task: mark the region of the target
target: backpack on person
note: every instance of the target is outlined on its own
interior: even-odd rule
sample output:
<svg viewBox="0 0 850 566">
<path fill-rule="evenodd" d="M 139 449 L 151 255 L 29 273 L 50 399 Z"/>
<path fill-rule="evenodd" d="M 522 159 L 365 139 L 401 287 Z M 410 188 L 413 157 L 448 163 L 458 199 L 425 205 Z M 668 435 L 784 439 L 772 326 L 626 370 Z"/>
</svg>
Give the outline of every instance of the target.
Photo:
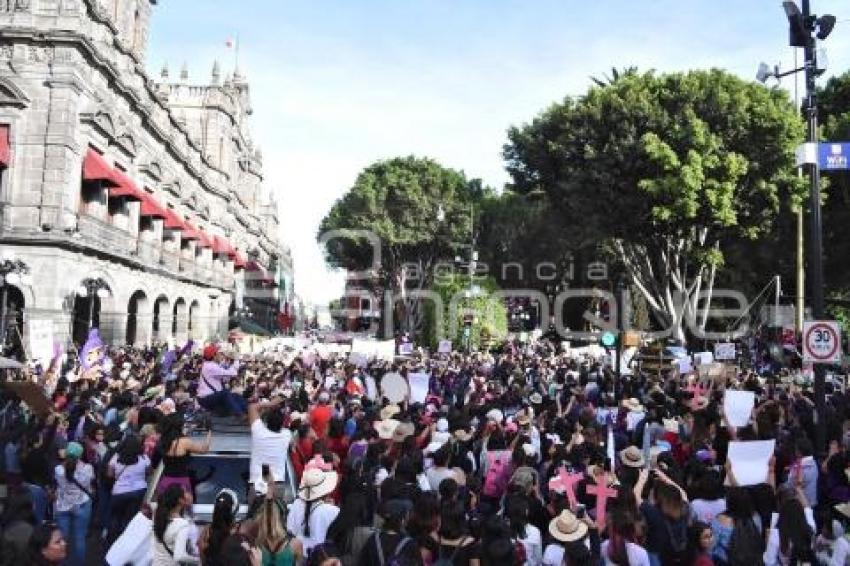
<svg viewBox="0 0 850 566">
<path fill-rule="evenodd" d="M 486 456 L 488 467 L 485 477 L 484 484 L 482 491 L 483 495 L 493 498 L 499 498 L 503 496 L 505 492 L 509 478 L 511 462 L 511 455 L 509 451 L 504 450 L 500 451 L 487 451 Z"/>
<path fill-rule="evenodd" d="M 762 537 L 755 525 L 752 519 L 740 522 L 736 521 L 732 533 L 727 554 L 727 566 L 763 566 L 763 561 L 764 545 Z"/>
<path fill-rule="evenodd" d="M 380 536 L 380 532 L 375 532 L 374 537 L 380 566 L 407 566 L 408 562 L 401 554 L 408 543 L 412 542 L 412 538 L 407 536 L 403 536 L 396 546 L 388 561 L 385 558 L 382 544 Z"/>
</svg>

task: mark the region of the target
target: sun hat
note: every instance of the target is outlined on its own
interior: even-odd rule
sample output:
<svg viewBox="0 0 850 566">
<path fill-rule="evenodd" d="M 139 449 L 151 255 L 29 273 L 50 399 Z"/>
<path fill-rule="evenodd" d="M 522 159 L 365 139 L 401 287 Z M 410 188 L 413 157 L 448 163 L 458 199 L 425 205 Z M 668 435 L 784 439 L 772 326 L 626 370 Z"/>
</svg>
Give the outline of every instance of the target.
<svg viewBox="0 0 850 566">
<path fill-rule="evenodd" d="M 587 524 L 580 520 L 570 511 L 565 509 L 556 517 L 551 520 L 549 524 L 549 531 L 553 538 L 562 542 L 574 542 L 580 540 L 586 536 L 588 532 L 588 528 Z"/>
<path fill-rule="evenodd" d="M 543 400 L 541 394 L 538 392 L 533 392 L 529 397 L 529 401 L 533 404 L 541 404 Z"/>
<path fill-rule="evenodd" d="M 523 426 L 530 424 L 531 419 L 527 412 L 523 411 L 516 416 L 516 421 L 518 425 Z"/>
<path fill-rule="evenodd" d="M 377 421 L 374 425 L 380 439 L 385 440 L 392 440 L 396 427 L 401 423 L 394 419 L 383 419 L 385 420 Z"/>
<path fill-rule="evenodd" d="M 78 459 L 82 457 L 83 453 L 83 446 L 76 442 L 71 442 L 67 444 L 65 450 L 65 454 L 66 458 Z"/>
<path fill-rule="evenodd" d="M 629 446 L 619 452 L 619 457 L 622 464 L 627 467 L 640 468 L 645 465 L 644 457 L 640 450 L 635 446 Z"/>
<path fill-rule="evenodd" d="M 494 408 L 486 413 L 486 418 L 491 421 L 501 424 L 504 418 L 504 416 L 501 410 Z"/>
<path fill-rule="evenodd" d="M 333 492 L 336 486 L 338 479 L 338 474 L 333 471 L 325 471 L 319 468 L 313 468 L 304 471 L 299 488 L 298 494 L 300 498 L 308 502 L 317 500 L 322 498 Z"/>
<path fill-rule="evenodd" d="M 396 405 L 389 405 L 381 409 L 380 414 L 381 420 L 385 420 L 390 419 L 396 415 L 400 412 L 400 408 Z"/>
<path fill-rule="evenodd" d="M 644 408 L 641 404 L 639 400 L 635 398 L 629 398 L 623 402 L 623 406 L 631 412 L 644 412 Z"/>
<path fill-rule="evenodd" d="M 392 438 L 393 442 L 400 443 L 404 441 L 407 437 L 412 436 L 415 432 L 415 426 L 411 423 L 399 423 L 393 431 Z"/>
</svg>

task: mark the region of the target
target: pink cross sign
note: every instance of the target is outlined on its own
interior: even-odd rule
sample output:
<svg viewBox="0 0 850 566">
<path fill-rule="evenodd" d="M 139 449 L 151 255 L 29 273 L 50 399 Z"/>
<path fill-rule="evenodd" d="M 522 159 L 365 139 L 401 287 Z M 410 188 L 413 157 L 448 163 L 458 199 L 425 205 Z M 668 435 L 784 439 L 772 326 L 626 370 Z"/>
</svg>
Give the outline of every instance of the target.
<svg viewBox="0 0 850 566">
<path fill-rule="evenodd" d="M 601 531 L 605 526 L 606 510 L 608 498 L 612 498 L 617 496 L 617 490 L 607 487 L 603 484 L 599 484 L 595 485 L 587 485 L 586 490 L 589 495 L 596 495 L 597 504 L 596 509 L 596 516 L 597 524 Z"/>
<path fill-rule="evenodd" d="M 559 492 L 563 491 L 567 496 L 571 509 L 575 509 L 578 504 L 575 493 L 575 485 L 582 481 L 584 477 L 582 473 L 569 474 L 565 467 L 561 467 L 558 472 L 558 476 L 554 477 L 549 480 L 548 489 Z"/>
</svg>

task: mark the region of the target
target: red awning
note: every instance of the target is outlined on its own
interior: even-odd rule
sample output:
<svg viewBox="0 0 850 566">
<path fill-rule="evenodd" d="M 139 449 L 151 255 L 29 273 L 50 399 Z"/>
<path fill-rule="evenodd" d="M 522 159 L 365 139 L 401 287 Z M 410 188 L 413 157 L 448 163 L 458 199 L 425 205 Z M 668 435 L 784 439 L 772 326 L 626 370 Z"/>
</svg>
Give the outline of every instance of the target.
<svg viewBox="0 0 850 566">
<path fill-rule="evenodd" d="M 143 199 L 141 202 L 140 211 L 140 215 L 143 216 L 153 217 L 159 219 L 167 219 L 167 214 L 166 209 L 160 205 L 152 196 L 142 192 Z"/>
<path fill-rule="evenodd" d="M 8 167 L 10 160 L 10 149 L 9 132 L 10 130 L 9 125 L 2 124 L 4 125 L 0 125 L 0 167 Z"/>
<path fill-rule="evenodd" d="M 171 230 L 184 230 L 184 221 L 175 213 L 173 209 L 165 208 L 164 228 Z"/>
<path fill-rule="evenodd" d="M 233 257 L 234 264 L 234 268 L 238 270 L 245 269 L 247 263 L 245 259 L 237 251 Z"/>
<path fill-rule="evenodd" d="M 183 220 L 182 225 L 182 240 L 201 240 L 200 232 L 196 229 L 189 223 Z"/>
<path fill-rule="evenodd" d="M 213 238 L 207 234 L 203 230 L 195 229 L 199 237 L 196 247 L 201 248 L 213 248 L 214 246 Z"/>
<path fill-rule="evenodd" d="M 110 186 L 118 186 L 119 182 L 115 180 L 114 173 L 114 169 L 106 161 L 101 154 L 90 148 L 89 148 L 83 160 L 83 180 L 88 181 L 100 181 Z"/>
<path fill-rule="evenodd" d="M 232 246 L 228 240 L 220 236 L 214 236 L 213 252 L 217 254 L 228 255 L 232 260 L 237 254 L 236 249 Z"/>
<path fill-rule="evenodd" d="M 109 188 L 109 198 L 115 198 L 124 197 L 135 201 L 144 202 L 146 194 L 136 186 L 134 182 L 123 172 L 117 169 L 113 169 L 113 179 L 117 184 L 117 186 Z"/>
</svg>

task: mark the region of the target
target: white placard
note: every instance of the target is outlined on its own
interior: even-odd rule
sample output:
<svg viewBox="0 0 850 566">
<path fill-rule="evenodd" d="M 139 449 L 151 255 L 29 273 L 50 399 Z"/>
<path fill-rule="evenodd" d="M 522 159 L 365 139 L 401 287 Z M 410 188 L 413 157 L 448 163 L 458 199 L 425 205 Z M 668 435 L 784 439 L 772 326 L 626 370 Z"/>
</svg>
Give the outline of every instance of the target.
<svg viewBox="0 0 850 566">
<path fill-rule="evenodd" d="M 443 354 L 450 354 L 452 351 L 452 340 L 440 340 L 438 346 L 438 353 Z"/>
<path fill-rule="evenodd" d="M 388 399 L 390 403 L 396 404 L 407 400 L 409 393 L 409 386 L 407 381 L 399 373 L 391 372 L 384 375 L 381 381 L 381 394 Z"/>
<path fill-rule="evenodd" d="M 52 360 L 54 352 L 53 327 L 53 321 L 46 319 L 32 319 L 28 321 L 29 327 L 30 357 L 32 359 L 41 361 L 43 366 L 46 368 Z"/>
<path fill-rule="evenodd" d="M 750 391 L 745 391 L 727 390 L 725 393 L 723 410 L 730 425 L 736 428 L 744 427 L 748 425 L 755 402 L 755 394 Z"/>
<path fill-rule="evenodd" d="M 410 399 L 411 403 L 425 403 L 429 389 L 430 374 L 425 373 L 408 373 L 408 380 L 410 391 Z"/>
<path fill-rule="evenodd" d="M 714 361 L 714 357 L 712 352 L 699 352 L 695 353 L 693 357 L 695 365 L 706 365 L 710 364 Z"/>
<path fill-rule="evenodd" d="M 413 354 L 414 346 L 413 344 L 408 342 L 409 343 L 403 343 L 399 344 L 398 349 L 399 355 L 408 356 Z"/>
<path fill-rule="evenodd" d="M 769 466 L 769 461 L 774 452 L 775 440 L 766 441 L 734 441 L 729 443 L 727 458 L 730 462 L 735 481 L 740 486 L 758 485 L 766 482 Z"/>
<path fill-rule="evenodd" d="M 373 376 L 367 374 L 365 377 L 365 384 L 368 398 L 373 401 L 377 400 L 377 387 L 376 382 Z"/>
<path fill-rule="evenodd" d="M 723 343 L 716 343 L 714 346 L 714 358 L 719 361 L 731 361 L 736 359 L 736 347 L 734 343 L 730 342 Z"/>
<path fill-rule="evenodd" d="M 693 371 L 693 365 L 690 358 L 679 358 L 677 361 L 680 375 L 688 374 Z"/>
</svg>

